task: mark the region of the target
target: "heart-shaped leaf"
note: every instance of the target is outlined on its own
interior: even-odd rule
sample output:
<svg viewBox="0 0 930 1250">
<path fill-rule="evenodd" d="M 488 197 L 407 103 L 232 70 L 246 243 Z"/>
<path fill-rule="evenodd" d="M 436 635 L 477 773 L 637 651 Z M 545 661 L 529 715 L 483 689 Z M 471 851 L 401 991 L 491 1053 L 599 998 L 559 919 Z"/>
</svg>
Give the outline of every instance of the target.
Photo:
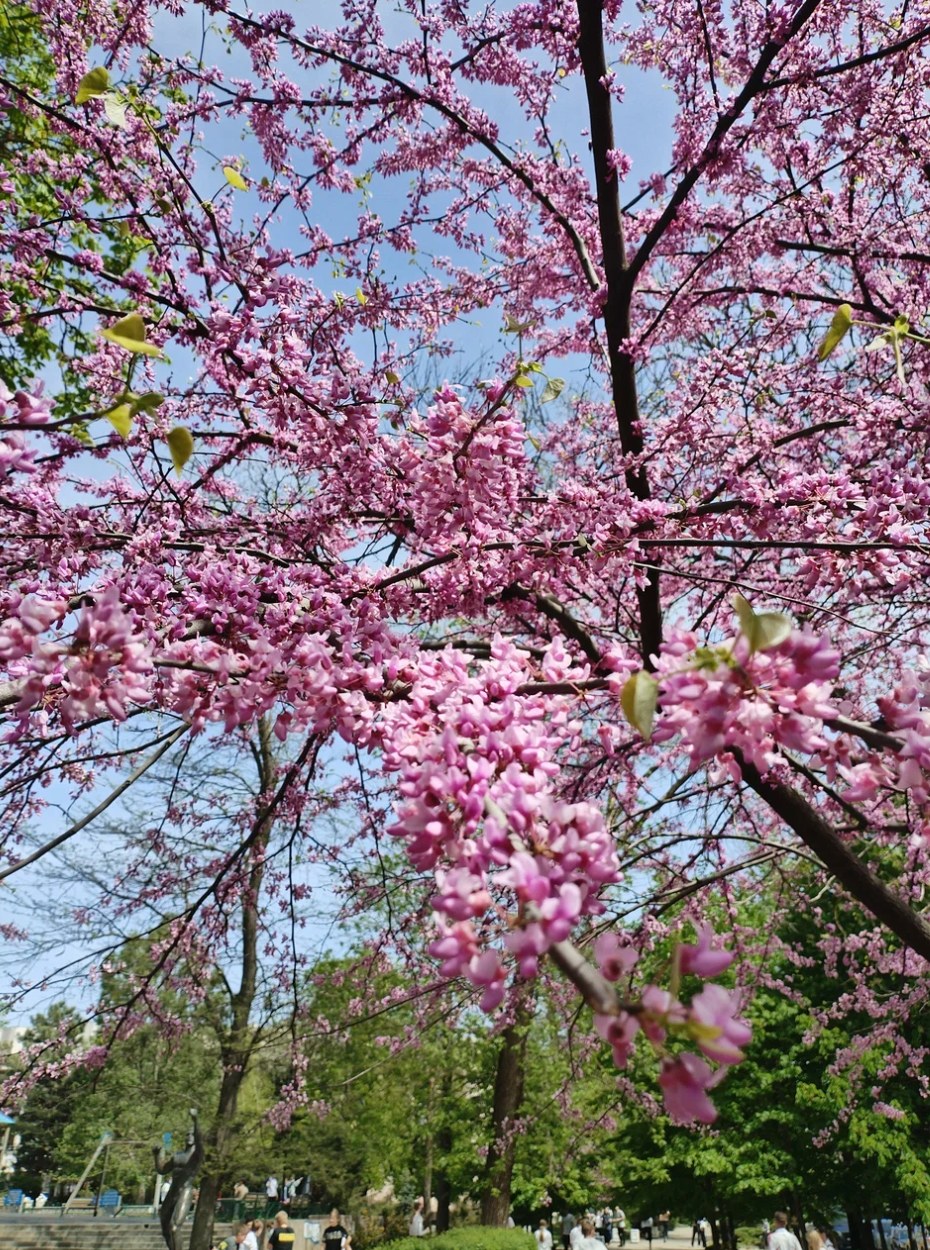
<svg viewBox="0 0 930 1250">
<path fill-rule="evenodd" d="M 148 412 L 157 410 L 164 402 L 164 395 L 157 392 L 148 392 L 132 398 L 132 407 L 135 412 Z"/>
<path fill-rule="evenodd" d="M 839 344 L 852 326 L 852 307 L 848 304 L 842 304 L 836 310 L 827 333 L 818 348 L 818 358 L 821 362 L 827 359 Z"/>
<path fill-rule="evenodd" d="M 145 340 L 145 324 L 142 317 L 137 313 L 132 313 L 121 319 L 112 326 L 99 332 L 100 336 L 130 352 L 160 357 L 162 354 L 161 349 Z"/>
<path fill-rule="evenodd" d="M 563 378 L 549 378 L 546 386 L 540 400 L 541 403 L 546 403 L 555 399 L 561 394 L 566 384 Z"/>
<path fill-rule="evenodd" d="M 132 426 L 132 409 L 129 404 L 123 403 L 112 409 L 104 415 L 118 433 L 125 439 L 129 436 Z"/>
<path fill-rule="evenodd" d="M 248 184 L 237 169 L 231 166 L 223 166 L 223 172 L 228 183 L 236 189 L 245 191 L 248 190 Z"/>
<path fill-rule="evenodd" d="M 74 101 L 78 104 L 82 104 L 91 99 L 105 94 L 109 87 L 110 79 L 108 71 L 105 67 L 96 67 L 83 76 L 78 85 L 78 91 Z"/>
<path fill-rule="evenodd" d="M 190 458 L 193 452 L 193 438 L 189 430 L 184 427 L 179 426 L 174 428 L 167 434 L 166 439 L 176 472 L 180 476 L 184 466 Z"/>
<path fill-rule="evenodd" d="M 658 691 L 658 682 L 653 676 L 644 670 L 640 670 L 629 678 L 625 684 L 621 696 L 621 706 L 624 714 L 631 725 L 648 741 L 651 736 L 657 703 Z"/>
<path fill-rule="evenodd" d="M 779 645 L 789 637 L 793 628 L 793 623 L 790 617 L 782 613 L 768 612 L 756 614 L 746 599 L 741 595 L 736 595 L 733 600 L 733 605 L 738 617 L 741 631 L 748 641 L 751 653 L 771 649 Z"/>
<path fill-rule="evenodd" d="M 122 129 L 127 129 L 126 112 L 125 104 L 116 93 L 108 92 L 104 97 L 104 109 L 107 117 L 112 123 Z"/>
</svg>

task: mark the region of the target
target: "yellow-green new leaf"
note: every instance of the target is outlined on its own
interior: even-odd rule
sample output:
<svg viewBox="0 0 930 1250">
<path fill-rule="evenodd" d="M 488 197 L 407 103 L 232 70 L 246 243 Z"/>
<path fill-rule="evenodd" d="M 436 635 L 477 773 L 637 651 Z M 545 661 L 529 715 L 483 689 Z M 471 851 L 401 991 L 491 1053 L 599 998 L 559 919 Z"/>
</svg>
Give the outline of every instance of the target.
<svg viewBox="0 0 930 1250">
<path fill-rule="evenodd" d="M 190 458 L 193 452 L 193 438 L 188 428 L 177 426 L 167 434 L 166 438 L 176 472 L 180 475 L 184 466 Z"/>
<path fill-rule="evenodd" d="M 547 403 L 555 399 L 561 394 L 564 389 L 566 384 L 564 379 L 560 378 L 549 378 L 540 400 L 541 403 Z"/>
<path fill-rule="evenodd" d="M 818 348 L 818 358 L 821 362 L 827 359 L 843 339 L 851 327 L 853 322 L 851 305 L 842 303 L 837 309 L 833 317 L 828 331 Z"/>
<path fill-rule="evenodd" d="M 126 118 L 126 110 L 125 105 L 116 93 L 109 92 L 104 95 L 104 108 L 107 118 L 115 125 L 124 130 L 128 129 Z"/>
<path fill-rule="evenodd" d="M 651 736 L 656 710 L 658 691 L 658 681 L 643 669 L 629 677 L 625 684 L 621 696 L 621 706 L 626 719 L 648 741 Z"/>
<path fill-rule="evenodd" d="M 237 169 L 231 166 L 223 166 L 223 172 L 228 183 L 237 190 L 248 190 L 248 184 Z"/>
<path fill-rule="evenodd" d="M 392 385 L 397 385 L 400 381 L 400 377 L 392 371 L 387 371 L 385 377 L 387 382 Z"/>
<path fill-rule="evenodd" d="M 157 392 L 147 392 L 141 395 L 133 397 L 132 402 L 132 407 L 134 412 L 148 412 L 157 410 L 164 402 L 164 395 Z"/>
<path fill-rule="evenodd" d="M 109 87 L 110 79 L 108 71 L 105 67 L 98 67 L 89 71 L 80 81 L 75 101 L 78 104 L 82 104 L 91 99 L 105 94 Z"/>
<path fill-rule="evenodd" d="M 733 601 L 742 632 L 748 640 L 751 653 L 771 649 L 779 645 L 789 637 L 793 628 L 793 623 L 790 617 L 782 613 L 770 612 L 756 614 L 746 599 L 741 595 L 736 595 Z"/>
<path fill-rule="evenodd" d="M 162 356 L 161 349 L 145 340 L 145 324 L 141 316 L 135 312 L 121 319 L 112 326 L 99 332 L 100 336 L 130 352 L 156 356 Z"/>
<path fill-rule="evenodd" d="M 122 403 L 105 414 L 107 419 L 124 440 L 129 436 L 132 426 L 132 410 L 129 404 Z"/>
</svg>

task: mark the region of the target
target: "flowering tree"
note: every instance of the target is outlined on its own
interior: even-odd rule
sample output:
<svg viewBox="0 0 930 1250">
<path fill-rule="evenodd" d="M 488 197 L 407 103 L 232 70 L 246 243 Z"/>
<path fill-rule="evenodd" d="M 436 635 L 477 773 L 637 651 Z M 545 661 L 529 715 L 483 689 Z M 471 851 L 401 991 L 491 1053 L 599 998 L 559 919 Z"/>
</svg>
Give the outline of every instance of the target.
<svg viewBox="0 0 930 1250">
<path fill-rule="evenodd" d="M 487 1012 L 519 1002 L 545 955 L 583 992 L 620 1067 L 641 1039 L 657 1049 L 665 1104 L 676 1118 L 714 1119 L 710 1090 L 749 1041 L 737 994 L 712 981 L 733 959 L 704 924 L 707 894 L 730 880 L 810 856 L 876 919 L 856 937 L 864 974 L 893 960 L 913 977 L 930 955 L 930 927 L 923 916 L 930 753 L 923 578 L 927 557 L 925 285 L 927 5 L 725 4 L 657 0 L 636 10 L 594 0 L 544 0 L 511 6 L 349 0 L 307 30 L 286 10 L 259 14 L 220 0 L 178 4 L 32 0 L 55 76 L 44 93 L 6 69 L 2 104 L 34 147 L 4 158 L 2 324 L 12 353 L 42 325 L 56 344 L 55 372 L 3 394 L 2 451 L 6 570 L 0 650 L 4 665 L 4 882 L 83 832 L 89 816 L 54 830 L 41 820 L 50 784 L 104 812 L 170 743 L 192 734 L 241 735 L 265 715 L 285 750 L 269 795 L 215 853 L 209 881 L 177 917 L 172 944 L 216 952 L 215 880 L 244 881 L 278 806 L 297 814 L 309 769 L 327 744 L 345 744 L 356 778 L 336 773 L 360 809 L 359 827 L 380 840 L 379 802 L 393 794 L 415 920 L 430 898 L 442 975 L 469 981 Z M 676 102 L 669 169 L 634 169 L 625 151 L 624 90 L 662 79 Z M 668 926 L 637 895 L 640 866 L 658 874 L 660 899 L 682 901 L 698 935 L 675 950 L 666 978 L 637 978 L 637 953 Z M 886 1026 L 925 1000 L 925 981 L 890 1006 L 874 995 L 874 1016 Z M 425 397 L 415 385 L 426 357 L 445 359 L 450 380 Z M 456 362 L 473 349 L 495 356 L 483 381 Z M 129 723 L 155 726 L 145 752 L 126 736 Z M 750 956 L 767 936 L 736 932 L 738 949 Z"/>
</svg>

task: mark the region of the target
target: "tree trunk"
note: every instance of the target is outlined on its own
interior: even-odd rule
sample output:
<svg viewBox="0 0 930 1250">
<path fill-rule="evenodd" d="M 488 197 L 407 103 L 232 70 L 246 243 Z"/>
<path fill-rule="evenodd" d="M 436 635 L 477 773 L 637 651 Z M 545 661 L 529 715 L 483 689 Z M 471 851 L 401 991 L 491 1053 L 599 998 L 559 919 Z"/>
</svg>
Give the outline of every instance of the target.
<svg viewBox="0 0 930 1250">
<path fill-rule="evenodd" d="M 849 1233 L 849 1240 L 850 1250 L 874 1250 L 874 1247 L 868 1246 L 864 1246 L 862 1240 L 862 1223 L 856 1214 L 847 1209 L 846 1216 Z"/>
<path fill-rule="evenodd" d="M 512 1124 L 521 1105 L 524 1090 L 526 1045 L 529 1026 L 532 1016 L 533 998 L 527 991 L 522 991 L 516 1007 L 514 1021 L 504 1030 L 497 1064 L 492 1115 L 492 1137 L 486 1162 L 481 1205 L 481 1221 L 484 1226 L 506 1227 L 510 1213 L 511 1183 L 516 1145 L 512 1130 Z"/>
<path fill-rule="evenodd" d="M 264 874 L 264 852 L 271 831 L 271 818 L 266 816 L 258 830 L 247 881 L 241 900 L 242 945 L 240 987 L 231 999 L 232 1020 L 227 1029 L 215 1024 L 224 1068 L 216 1119 L 209 1138 L 207 1162 L 200 1180 L 199 1194 L 189 1246 L 191 1250 L 211 1250 L 218 1197 L 228 1164 L 228 1151 L 238 1106 L 238 1097 L 257 1038 L 250 1026 L 251 1009 L 255 998 L 258 975 L 259 898 Z M 263 807 L 274 786 L 275 772 L 269 720 L 263 716 L 259 722 L 257 744 L 252 744 L 259 775 L 259 806 Z"/>
<path fill-rule="evenodd" d="M 436 1225 L 437 1234 L 448 1231 L 450 1224 L 450 1204 L 451 1198 L 450 1185 L 444 1164 L 437 1173 L 435 1190 L 437 1202 Z M 451 1136 L 447 1130 L 441 1130 L 438 1139 L 438 1145 L 442 1151 L 451 1149 Z"/>
</svg>

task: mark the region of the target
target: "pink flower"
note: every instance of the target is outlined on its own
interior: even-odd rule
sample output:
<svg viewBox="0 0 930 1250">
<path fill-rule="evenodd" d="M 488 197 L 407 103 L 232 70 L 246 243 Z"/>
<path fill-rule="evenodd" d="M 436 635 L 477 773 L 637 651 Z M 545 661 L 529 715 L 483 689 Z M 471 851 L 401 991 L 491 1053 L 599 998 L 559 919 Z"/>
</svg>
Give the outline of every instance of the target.
<svg viewBox="0 0 930 1250">
<path fill-rule="evenodd" d="M 698 927 L 698 945 L 682 944 L 679 949 L 680 967 L 683 974 L 692 974 L 704 977 L 714 977 L 730 966 L 734 957 L 731 952 L 711 949 L 711 942 L 715 935 L 713 930 L 707 923 Z"/>
<path fill-rule="evenodd" d="M 524 928 L 516 929 L 504 938 L 506 948 L 517 957 L 521 976 L 526 979 L 538 975 L 538 958 L 548 947 L 549 943 L 539 923 L 530 923 Z"/>
<path fill-rule="evenodd" d="M 486 949 L 470 961 L 466 974 L 473 985 L 486 988 L 479 1004 L 481 1010 L 488 1013 L 494 1010 L 503 999 L 505 992 L 505 971 L 496 950 Z"/>
<path fill-rule="evenodd" d="M 674 1122 L 685 1123 L 696 1119 L 704 1123 L 713 1123 L 718 1115 L 716 1109 L 705 1091 L 714 1082 L 714 1075 L 708 1064 L 697 1055 L 686 1052 L 673 1058 L 669 1057 L 662 1060 L 658 1083 L 662 1089 L 666 1108 Z"/>
<path fill-rule="evenodd" d="M 640 1028 L 638 1018 L 622 1011 L 618 1016 L 596 1015 L 594 1019 L 595 1027 L 600 1037 L 612 1047 L 613 1058 L 617 1067 L 624 1068 L 628 1061 L 636 1034 Z"/>
<path fill-rule="evenodd" d="M 696 1023 L 696 1039 L 703 1053 L 716 1062 L 724 1064 L 740 1063 L 745 1057 L 739 1047 L 751 1041 L 752 1032 L 750 1026 L 736 1015 L 740 1006 L 738 994 L 732 994 L 720 985 L 709 983 L 693 999 L 690 1006 L 691 1021 Z"/>
<path fill-rule="evenodd" d="M 638 959 L 638 952 L 629 946 L 623 944 L 617 933 L 608 932 L 600 935 L 594 943 L 594 953 L 597 964 L 606 979 L 615 982 L 632 969 Z"/>
</svg>

